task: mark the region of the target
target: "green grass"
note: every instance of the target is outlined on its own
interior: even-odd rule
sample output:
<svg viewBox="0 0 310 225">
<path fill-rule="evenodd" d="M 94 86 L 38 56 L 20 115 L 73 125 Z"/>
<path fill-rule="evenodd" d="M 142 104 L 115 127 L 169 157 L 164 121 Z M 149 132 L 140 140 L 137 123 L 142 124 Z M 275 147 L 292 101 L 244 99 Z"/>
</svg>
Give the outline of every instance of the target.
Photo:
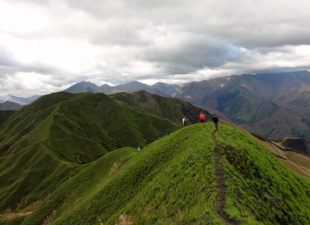
<svg viewBox="0 0 310 225">
<path fill-rule="evenodd" d="M 91 164 L 82 172 L 56 189 L 33 214 L 28 217 L 22 224 L 42 224 L 43 220 L 55 210 L 52 224 L 115 224 L 124 218 L 137 224 L 227 224 L 219 214 L 216 204 L 219 186 L 216 181 L 215 162 L 215 143 L 212 137 L 213 128 L 211 123 L 204 123 L 190 126 L 158 140 L 148 145 L 139 153 L 134 149 L 120 149 L 104 156 Z M 310 224 L 309 212 L 310 194 L 310 180 L 294 173 L 261 145 L 246 134 L 234 128 L 220 124 L 220 130 L 214 134 L 220 148 L 221 155 L 220 166 L 224 173 L 225 185 L 225 201 L 222 207 L 230 220 L 243 224 Z M 121 162 L 113 176 L 109 172 L 115 162 Z"/>
<path fill-rule="evenodd" d="M 0 110 L 0 129 L 2 125 L 3 124 L 8 120 L 10 116 L 14 114 L 15 111 L 9 110 Z"/>
<path fill-rule="evenodd" d="M 10 116 L 0 128 L 0 212 L 8 209 L 18 211 L 35 201 L 42 200 L 68 179 L 81 171 L 85 165 L 116 149 L 123 147 L 142 147 L 155 140 L 165 135 L 167 130 L 174 131 L 178 129 L 178 125 L 168 120 L 146 113 L 141 112 L 118 102 L 103 94 L 94 94 L 90 93 L 74 94 L 60 92 L 44 96 Z"/>
<path fill-rule="evenodd" d="M 51 225 L 73 224 L 114 224 L 126 219 L 138 224 L 226 224 L 228 218 L 240 224 L 310 224 L 310 180 L 294 173 L 256 141 L 240 130 L 221 124 L 218 132 L 214 133 L 212 123 L 197 124 L 181 129 L 174 123 L 166 119 L 140 111 L 135 107 L 130 107 L 105 95 L 85 93 L 76 95 L 61 92 L 46 96 L 10 116 L 0 129 L 0 210 L 11 209 L 18 212 L 37 200 L 43 201 L 31 215 L 7 220 L 4 213 L 0 216 L 0 224 L 42 225 L 48 217 L 52 218 Z M 219 168 L 223 171 L 225 182 L 225 201 L 219 205 L 217 196 L 221 194 L 216 175 Z M 215 159 L 217 142 L 221 155 L 220 162 Z M 222 210 L 226 213 L 227 218 L 218 214 Z M 167 128 L 174 132 L 165 136 Z M 139 152 L 135 149 L 139 146 L 144 148 Z"/>
<path fill-rule="evenodd" d="M 227 194 L 226 199 L 226 212 L 230 217 L 247 224 L 253 221 L 253 217 L 259 222 L 263 224 L 310 224 L 310 191 L 309 180 L 293 173 L 290 169 L 281 163 L 269 152 L 264 147 L 244 133 L 226 125 L 222 125 L 221 132 L 216 133 L 216 138 L 220 143 L 223 156 L 222 163 L 226 173 Z"/>
<path fill-rule="evenodd" d="M 121 148 L 107 154 L 95 161 L 85 166 L 85 168 L 77 175 L 69 179 L 58 187 L 54 192 L 47 197 L 37 211 L 36 211 L 28 218 L 24 222 L 24 224 L 41 224 L 47 216 L 52 215 L 54 210 L 57 209 L 54 218 L 60 217 L 62 215 L 67 211 L 74 209 L 78 205 L 90 197 L 104 186 L 113 176 L 129 159 L 137 154 L 137 150 L 133 148 Z"/>
</svg>

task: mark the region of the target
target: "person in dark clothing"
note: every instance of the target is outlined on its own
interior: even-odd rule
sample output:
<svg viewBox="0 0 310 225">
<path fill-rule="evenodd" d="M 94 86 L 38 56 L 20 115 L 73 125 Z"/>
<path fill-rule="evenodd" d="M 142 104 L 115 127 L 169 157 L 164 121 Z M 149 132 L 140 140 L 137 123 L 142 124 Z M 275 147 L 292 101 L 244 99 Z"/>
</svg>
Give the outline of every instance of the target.
<svg viewBox="0 0 310 225">
<path fill-rule="evenodd" d="M 214 127 L 215 131 L 218 131 L 218 124 L 219 120 L 218 117 L 214 116 L 213 117 L 212 119 L 214 123 Z"/>
</svg>

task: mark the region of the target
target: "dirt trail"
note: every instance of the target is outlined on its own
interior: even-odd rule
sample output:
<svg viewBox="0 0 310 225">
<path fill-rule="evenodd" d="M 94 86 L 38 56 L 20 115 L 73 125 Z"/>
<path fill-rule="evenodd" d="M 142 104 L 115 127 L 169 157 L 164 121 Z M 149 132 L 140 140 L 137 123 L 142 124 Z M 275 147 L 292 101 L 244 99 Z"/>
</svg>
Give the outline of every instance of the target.
<svg viewBox="0 0 310 225">
<path fill-rule="evenodd" d="M 226 191 L 225 186 L 225 181 L 224 172 L 220 160 L 221 162 L 221 156 L 220 147 L 215 137 L 214 133 L 212 133 L 212 137 L 216 146 L 215 147 L 215 154 L 214 152 L 215 160 L 215 167 L 216 179 L 217 187 L 216 206 L 216 211 L 220 218 L 225 224 L 230 225 L 238 225 L 239 223 L 235 221 L 230 220 L 228 216 L 225 212 L 224 210 L 225 204 L 225 195 Z"/>
<path fill-rule="evenodd" d="M 18 217 L 29 215 L 33 213 L 33 211 L 28 211 L 30 212 L 24 212 L 12 213 L 5 215 L 6 218 L 11 219 Z"/>
</svg>

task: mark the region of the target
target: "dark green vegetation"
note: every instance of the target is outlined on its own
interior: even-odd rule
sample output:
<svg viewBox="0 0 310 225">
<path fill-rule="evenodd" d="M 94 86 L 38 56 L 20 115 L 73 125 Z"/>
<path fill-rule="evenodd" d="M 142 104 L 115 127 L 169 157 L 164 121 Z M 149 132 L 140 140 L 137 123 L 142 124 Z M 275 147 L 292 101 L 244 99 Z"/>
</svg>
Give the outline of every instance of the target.
<svg viewBox="0 0 310 225">
<path fill-rule="evenodd" d="M 115 150 L 84 166 L 78 174 L 59 185 L 43 202 L 36 210 L 23 221 L 23 225 L 38 225 L 48 221 L 52 224 L 125 224 L 161 224 L 294 224 L 299 225 L 310 224 L 310 180 L 297 175 L 280 162 L 277 158 L 256 141 L 237 129 L 221 124 L 219 132 L 214 133 L 211 123 L 193 125 L 175 132 L 148 145 L 140 152 L 130 148 L 124 148 Z"/>
<path fill-rule="evenodd" d="M 0 129 L 2 125 L 2 124 L 6 122 L 10 116 L 14 114 L 14 111 L 10 110 L 0 110 Z"/>
<path fill-rule="evenodd" d="M 132 94 L 121 93 L 110 96 L 88 93 L 73 94 L 62 92 L 45 96 L 16 112 L 0 112 L 0 225 L 83 224 L 211 224 L 310 224 L 310 180 L 295 174 L 268 150 L 247 134 L 228 125 L 220 124 L 220 131 L 215 133 L 211 123 L 197 124 L 178 130 L 177 122 L 185 115 L 189 121 L 194 120 L 201 110 L 181 100 L 152 95 L 143 91 Z M 308 168 L 303 158 L 294 153 L 286 155 Z M 170 136 L 165 135 L 167 130 L 174 131 Z M 141 151 L 137 151 L 138 146 L 143 147 Z"/>
<path fill-rule="evenodd" d="M 118 102 L 103 94 L 82 93 L 77 95 L 61 92 L 41 97 L 33 103 L 10 115 L 1 113 L 0 142 L 0 211 L 8 210 L 19 211 L 39 200 L 43 200 L 60 185 L 84 169 L 86 165 L 115 149 L 123 147 L 141 147 L 165 135 L 168 129 L 172 132 L 180 127 L 178 125 L 166 119 L 138 111 L 134 108 Z"/>
<path fill-rule="evenodd" d="M 132 93 L 118 93 L 110 96 L 114 99 L 118 100 L 127 104 L 135 107 L 142 111 L 154 114 L 161 117 L 166 118 L 179 124 L 181 124 L 181 120 L 184 116 L 189 124 L 200 122 L 198 120 L 200 112 L 204 113 L 206 120 L 210 121 L 212 117 L 210 113 L 205 110 L 196 107 L 191 104 L 180 99 L 168 97 L 164 97 L 157 95 L 151 94 L 147 92 L 143 91 Z"/>
<path fill-rule="evenodd" d="M 255 133 L 268 137 L 276 138 L 291 137 L 304 137 L 310 135 L 310 73 L 305 70 L 300 72 L 265 74 L 251 75 L 231 76 L 222 78 L 218 78 L 205 81 L 189 83 L 182 88 L 176 96 L 194 104 L 202 105 L 222 113 L 227 119 Z"/>
</svg>

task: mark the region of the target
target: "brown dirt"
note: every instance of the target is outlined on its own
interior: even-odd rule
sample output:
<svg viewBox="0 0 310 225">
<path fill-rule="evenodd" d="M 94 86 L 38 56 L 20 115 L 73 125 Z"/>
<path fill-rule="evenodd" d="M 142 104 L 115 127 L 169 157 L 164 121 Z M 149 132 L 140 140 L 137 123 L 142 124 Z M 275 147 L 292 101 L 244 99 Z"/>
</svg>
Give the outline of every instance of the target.
<svg viewBox="0 0 310 225">
<path fill-rule="evenodd" d="M 25 212 L 11 213 L 6 215 L 6 218 L 9 219 L 10 219 L 23 216 L 29 215 L 33 213 L 33 211 L 28 211 L 30 212 Z"/>
<path fill-rule="evenodd" d="M 118 219 L 117 223 L 114 225 L 133 225 L 134 221 L 134 217 L 133 216 L 129 216 L 125 214 L 121 214 Z"/>
<path fill-rule="evenodd" d="M 37 201 L 35 202 L 34 202 L 29 205 L 25 208 L 17 212 L 12 212 L 11 209 L 8 209 L 4 211 L 3 216 L 7 218 L 8 219 L 12 219 L 17 217 L 26 216 L 32 214 L 35 209 L 43 202 L 41 201 Z"/>
<path fill-rule="evenodd" d="M 114 162 L 114 163 L 110 169 L 109 176 L 113 176 L 118 170 L 120 166 L 119 165 L 117 162 Z"/>
</svg>

